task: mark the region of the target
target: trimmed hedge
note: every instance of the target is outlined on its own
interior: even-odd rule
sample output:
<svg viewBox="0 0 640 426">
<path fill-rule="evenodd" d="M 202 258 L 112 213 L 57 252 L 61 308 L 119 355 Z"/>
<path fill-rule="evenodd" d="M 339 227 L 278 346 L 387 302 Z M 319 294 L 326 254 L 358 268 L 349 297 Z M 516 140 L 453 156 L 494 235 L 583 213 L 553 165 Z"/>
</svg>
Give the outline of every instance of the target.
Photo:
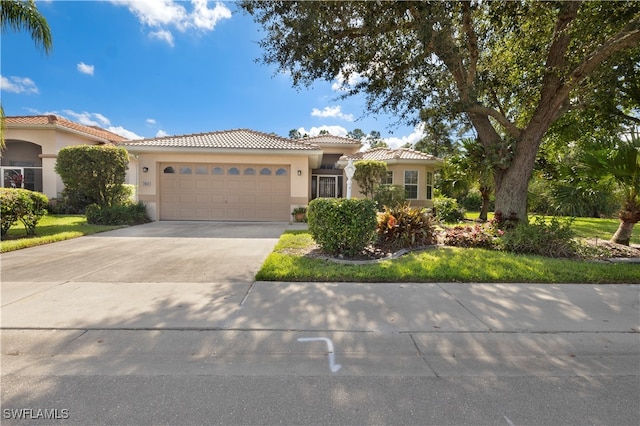
<svg viewBox="0 0 640 426">
<path fill-rule="evenodd" d="M 47 213 L 48 198 L 44 194 L 24 189 L 0 188 L 0 231 L 2 236 L 5 236 L 9 229 L 18 221 L 22 222 L 26 230 L 27 236 L 34 236 L 36 227 L 39 220 Z"/>
<path fill-rule="evenodd" d="M 101 207 L 96 204 L 92 204 L 86 207 L 85 213 L 87 218 L 87 223 L 98 225 L 136 225 L 150 222 L 145 206 L 143 202 L 139 202 L 135 204 L 116 205 L 105 207 Z"/>
<path fill-rule="evenodd" d="M 433 210 L 436 220 L 448 223 L 456 223 L 462 221 L 465 216 L 465 212 L 463 208 L 459 207 L 457 200 L 453 198 L 440 197 L 433 199 Z"/>
<path fill-rule="evenodd" d="M 373 200 L 365 199 L 349 199 L 317 198 L 310 202 L 307 211 L 307 216 L 310 232 L 316 242 L 325 252 L 335 255 L 341 254 L 352 257 L 362 252 L 365 247 L 376 239 L 377 214 L 376 204 Z"/>
</svg>

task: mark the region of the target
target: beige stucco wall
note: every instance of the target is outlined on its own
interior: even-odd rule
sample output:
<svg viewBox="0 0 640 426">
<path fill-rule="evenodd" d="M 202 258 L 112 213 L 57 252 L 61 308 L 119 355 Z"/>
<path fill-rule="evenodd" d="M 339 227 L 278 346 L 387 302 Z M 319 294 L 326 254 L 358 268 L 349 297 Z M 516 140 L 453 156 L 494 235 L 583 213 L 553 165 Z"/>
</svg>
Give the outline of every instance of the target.
<svg viewBox="0 0 640 426">
<path fill-rule="evenodd" d="M 159 200 L 160 163 L 181 163 L 261 164 L 280 165 L 288 165 L 291 171 L 290 176 L 290 208 L 307 205 L 309 196 L 308 185 L 310 176 L 309 159 L 306 155 L 251 154 L 245 155 L 241 154 L 165 153 L 143 153 L 133 154 L 129 156 L 135 161 L 135 172 L 131 171 L 134 167 L 133 161 L 130 165 L 130 174 L 137 180 L 138 190 L 138 199 L 144 202 L 147 206 L 147 210 L 152 220 L 159 220 L 160 215 L 159 208 L 160 198 Z M 142 172 L 145 166 L 149 171 Z M 297 171 L 302 171 L 299 177 Z"/>
<path fill-rule="evenodd" d="M 99 142 L 87 136 L 69 132 L 54 128 L 16 128 L 8 127 L 5 131 L 5 140 L 13 140 L 29 142 L 40 146 L 42 150 L 43 192 L 50 198 L 58 197 L 65 187 L 60 177 L 55 171 L 55 167 L 57 155 L 60 149 L 70 146 L 81 145 L 97 145 Z M 131 184 L 135 184 L 135 175 L 128 174 L 126 183 Z"/>
</svg>

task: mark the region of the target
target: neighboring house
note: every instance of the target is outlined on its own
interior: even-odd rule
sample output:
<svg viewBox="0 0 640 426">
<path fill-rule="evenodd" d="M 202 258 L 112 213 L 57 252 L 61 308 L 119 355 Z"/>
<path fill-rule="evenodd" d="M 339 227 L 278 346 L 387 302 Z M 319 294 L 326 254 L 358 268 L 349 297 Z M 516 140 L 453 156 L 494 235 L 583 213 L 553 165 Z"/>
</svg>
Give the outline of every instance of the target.
<svg viewBox="0 0 640 426">
<path fill-rule="evenodd" d="M 76 123 L 55 115 L 40 115 L 38 116 L 19 116 L 5 117 L 5 125 L 4 134 L 6 146 L 1 155 L 0 172 L 2 176 L 2 187 L 10 187 L 23 188 L 44 193 L 51 199 L 57 197 L 63 190 L 64 186 L 59 176 L 55 173 L 55 164 L 58 152 L 62 148 L 74 145 L 90 145 L 117 144 L 125 140 L 123 137 L 98 127 L 86 126 Z"/>
<path fill-rule="evenodd" d="M 338 164 L 341 168 L 345 167 L 351 158 L 356 166 L 358 160 L 373 160 L 382 161 L 387 164 L 387 176 L 383 183 L 404 186 L 406 197 L 414 207 L 432 207 L 434 172 L 441 168 L 443 161 L 435 156 L 405 148 L 394 149 L 384 148 L 375 148 L 367 151 L 344 156 L 339 159 Z M 359 193 L 359 189 L 355 181 L 352 190 L 353 194 Z"/>
<path fill-rule="evenodd" d="M 51 198 L 56 198 L 63 189 L 63 184 L 54 170 L 57 153 L 62 147 L 85 144 L 116 144 L 127 149 L 130 155 L 127 183 L 137 185 L 137 198 L 145 203 L 152 220 L 226 220 L 249 221 L 290 221 L 293 208 L 307 205 L 310 200 L 319 197 L 342 197 L 346 195 L 346 178 L 343 170 L 349 160 L 372 159 L 386 161 L 390 174 L 385 182 L 403 185 L 413 205 L 431 206 L 433 172 L 441 166 L 441 160 L 429 155 L 406 149 L 393 150 L 381 148 L 359 153 L 362 145 L 358 140 L 327 135 L 293 140 L 270 134 L 244 129 L 165 137 L 129 141 L 103 129 L 81 125 L 53 115 L 24 117 L 7 117 L 5 135 L 7 147 L 2 153 L 3 186 L 22 187 L 43 192 Z M 355 197 L 362 197 L 355 182 L 351 193 Z"/>
</svg>

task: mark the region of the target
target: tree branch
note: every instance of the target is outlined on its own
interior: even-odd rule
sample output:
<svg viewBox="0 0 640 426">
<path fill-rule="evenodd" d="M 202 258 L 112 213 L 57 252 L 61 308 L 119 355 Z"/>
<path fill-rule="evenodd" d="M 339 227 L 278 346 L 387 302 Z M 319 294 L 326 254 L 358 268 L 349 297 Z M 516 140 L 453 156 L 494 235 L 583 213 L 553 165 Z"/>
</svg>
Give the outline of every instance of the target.
<svg viewBox="0 0 640 426">
<path fill-rule="evenodd" d="M 504 115 L 492 108 L 486 107 L 482 105 L 477 104 L 467 109 L 467 112 L 471 113 L 484 115 L 492 117 L 502 126 L 504 127 L 508 134 L 512 137 L 517 140 L 520 138 L 522 131 L 514 124 L 507 119 Z"/>
</svg>

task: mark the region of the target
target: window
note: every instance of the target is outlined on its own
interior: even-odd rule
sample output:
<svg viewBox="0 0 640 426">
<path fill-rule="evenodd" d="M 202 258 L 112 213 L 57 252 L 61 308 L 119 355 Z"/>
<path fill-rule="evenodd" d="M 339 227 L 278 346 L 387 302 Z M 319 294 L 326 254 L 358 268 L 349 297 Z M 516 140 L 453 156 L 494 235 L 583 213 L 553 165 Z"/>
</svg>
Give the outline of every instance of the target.
<svg viewBox="0 0 640 426">
<path fill-rule="evenodd" d="M 174 174 L 175 172 L 174 168 L 171 166 L 167 166 L 169 167 L 164 168 L 163 173 L 166 174 Z"/>
<path fill-rule="evenodd" d="M 418 198 L 418 171 L 414 170 L 406 170 L 404 173 L 404 183 L 406 198 L 410 200 Z"/>
<path fill-rule="evenodd" d="M 223 175 L 224 173 L 224 171 L 222 167 L 216 166 L 217 167 L 213 167 L 211 173 L 214 175 Z"/>
<path fill-rule="evenodd" d="M 248 167 L 250 168 L 245 168 L 244 172 L 244 175 L 256 175 L 256 170 L 254 168 Z"/>
<path fill-rule="evenodd" d="M 382 179 L 382 184 L 389 184 L 389 185 L 393 184 L 393 171 L 387 171 L 386 177 Z"/>
<path fill-rule="evenodd" d="M 181 174 L 192 174 L 192 168 L 189 166 L 181 166 L 179 172 Z"/>
<path fill-rule="evenodd" d="M 429 171 L 427 172 L 426 173 L 426 197 L 427 201 L 432 199 L 433 191 L 433 172 Z"/>
<path fill-rule="evenodd" d="M 265 168 L 267 167 L 260 169 L 260 175 L 271 175 L 272 173 L 270 168 Z"/>
<path fill-rule="evenodd" d="M 240 175 L 240 173 L 239 169 L 235 167 L 232 167 L 228 169 L 228 175 Z"/>
<path fill-rule="evenodd" d="M 286 169 L 282 168 L 278 168 L 276 172 L 276 176 L 286 176 L 287 174 L 287 173 Z"/>
<path fill-rule="evenodd" d="M 197 166 L 195 170 L 195 173 L 199 175 L 204 175 L 208 174 L 208 168 L 205 166 Z"/>
</svg>

